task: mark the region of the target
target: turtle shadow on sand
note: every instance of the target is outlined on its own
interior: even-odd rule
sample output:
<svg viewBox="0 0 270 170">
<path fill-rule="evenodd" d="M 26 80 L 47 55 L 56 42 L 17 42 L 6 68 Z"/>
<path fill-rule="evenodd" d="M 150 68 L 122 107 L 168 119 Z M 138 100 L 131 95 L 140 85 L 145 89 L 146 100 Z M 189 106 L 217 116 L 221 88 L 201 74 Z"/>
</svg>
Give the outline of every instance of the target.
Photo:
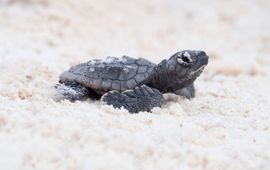
<svg viewBox="0 0 270 170">
<path fill-rule="evenodd" d="M 100 99 L 109 105 L 111 105 L 116 108 L 124 107 L 126 109 L 131 113 L 137 113 L 141 111 L 146 111 L 150 112 L 153 107 L 160 107 L 164 102 L 163 93 L 174 93 L 185 97 L 189 99 L 195 97 L 194 81 L 202 72 L 204 68 L 208 63 L 208 55 L 203 51 L 184 50 L 176 53 L 168 59 L 163 60 L 157 65 L 145 59 L 141 58 L 136 59 L 126 56 L 120 58 L 112 57 L 108 57 L 103 60 L 93 60 L 73 66 L 67 71 L 63 72 L 60 76 L 59 84 L 55 86 L 58 92 L 70 101 L 83 100 L 89 98 L 96 99 Z"/>
</svg>

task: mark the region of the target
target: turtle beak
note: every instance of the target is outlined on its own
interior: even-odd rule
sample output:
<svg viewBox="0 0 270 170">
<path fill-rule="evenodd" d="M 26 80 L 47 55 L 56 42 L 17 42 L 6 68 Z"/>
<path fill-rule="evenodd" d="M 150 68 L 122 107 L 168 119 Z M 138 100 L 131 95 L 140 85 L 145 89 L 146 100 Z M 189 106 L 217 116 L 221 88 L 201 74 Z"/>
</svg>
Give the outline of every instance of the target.
<svg viewBox="0 0 270 170">
<path fill-rule="evenodd" d="M 203 68 L 207 65 L 204 65 L 202 66 L 196 70 L 191 72 L 190 75 L 190 76 L 194 76 L 195 74 L 199 74 L 205 69 Z"/>
<path fill-rule="evenodd" d="M 204 55 L 199 56 L 201 57 L 201 62 L 203 66 L 204 64 L 204 66 L 208 64 L 208 58 L 209 58 L 206 54 Z"/>
<path fill-rule="evenodd" d="M 200 65 L 207 65 L 208 63 L 208 58 L 209 58 L 207 54 L 203 51 L 195 51 L 195 55 L 197 56 L 199 61 L 200 61 Z"/>
<path fill-rule="evenodd" d="M 208 58 L 209 58 L 205 52 L 203 51 L 194 51 L 194 52 L 196 56 L 198 61 L 193 71 L 192 70 L 188 76 L 190 78 L 194 78 L 199 76 L 203 71 L 205 67 L 208 63 Z"/>
</svg>

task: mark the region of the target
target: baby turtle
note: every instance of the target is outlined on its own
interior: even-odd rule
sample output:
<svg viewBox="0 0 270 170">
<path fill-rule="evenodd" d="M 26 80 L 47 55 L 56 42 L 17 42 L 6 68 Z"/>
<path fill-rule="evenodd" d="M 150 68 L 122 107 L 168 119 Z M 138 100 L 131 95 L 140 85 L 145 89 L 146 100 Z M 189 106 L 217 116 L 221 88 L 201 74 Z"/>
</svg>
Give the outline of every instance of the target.
<svg viewBox="0 0 270 170">
<path fill-rule="evenodd" d="M 56 85 L 56 89 L 70 101 L 81 100 L 88 98 L 96 99 L 100 99 L 109 105 L 111 105 L 116 108 L 124 107 L 126 109 L 131 113 L 136 113 L 142 111 L 146 111 L 150 112 L 153 107 L 160 107 L 164 103 L 164 99 L 161 93 L 176 93 L 189 99 L 195 97 L 194 81 L 202 72 L 208 61 L 208 55 L 203 51 L 196 51 L 186 50 L 175 53 L 167 60 L 163 60 L 157 65 L 145 59 L 141 58 L 136 59 L 126 56 L 120 58 L 112 57 L 108 57 L 104 60 L 92 60 L 88 62 L 76 65 L 61 74 L 59 84 Z"/>
</svg>

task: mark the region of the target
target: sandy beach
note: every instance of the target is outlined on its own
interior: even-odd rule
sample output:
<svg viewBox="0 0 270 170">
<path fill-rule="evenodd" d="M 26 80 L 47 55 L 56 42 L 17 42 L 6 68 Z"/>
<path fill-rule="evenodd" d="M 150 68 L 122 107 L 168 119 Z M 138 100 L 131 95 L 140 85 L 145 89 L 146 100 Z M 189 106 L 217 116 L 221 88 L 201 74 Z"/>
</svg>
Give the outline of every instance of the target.
<svg viewBox="0 0 270 170">
<path fill-rule="evenodd" d="M 107 169 L 124 170 L 247 170 L 270 170 L 270 164 L 270 37 L 270 2 L 266 0 L 205 1 L 163 0 L 132 0 L 128 1 L 96 0 L 0 0 L 0 168 L 4 170 L 36 169 L 41 170 L 87 170 L 91 169 L 103 170 Z M 96 58 L 102 59 L 109 55 L 119 57 L 126 55 L 133 57 L 143 57 L 157 64 L 163 59 L 169 58 L 172 54 L 185 49 L 196 49 L 206 51 L 210 58 L 205 70 L 195 83 L 197 93 L 194 99 L 188 100 L 174 94 L 165 94 L 165 105 L 161 108 L 154 108 L 152 113 L 142 112 L 138 114 L 130 114 L 124 109 L 120 110 L 93 100 L 72 102 L 55 100 L 56 92 L 54 86 L 57 82 L 61 73 L 76 64 Z"/>
</svg>

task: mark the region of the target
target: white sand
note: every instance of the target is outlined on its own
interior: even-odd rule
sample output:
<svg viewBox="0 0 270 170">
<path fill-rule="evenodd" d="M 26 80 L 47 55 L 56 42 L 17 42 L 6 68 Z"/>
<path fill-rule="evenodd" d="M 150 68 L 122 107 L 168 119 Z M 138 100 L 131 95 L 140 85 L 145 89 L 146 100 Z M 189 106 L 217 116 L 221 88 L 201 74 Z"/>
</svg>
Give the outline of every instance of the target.
<svg viewBox="0 0 270 170">
<path fill-rule="evenodd" d="M 266 0 L 211 1 L 143 0 L 124 1 L 84 0 L 0 0 L 0 146 L 0 170 L 28 169 L 70 169 L 116 169 L 130 169 L 169 170 L 176 169 L 249 170 L 266 170 L 270 169 L 270 51 L 270 1 Z M 54 90 L 53 86 L 58 80 L 59 74 L 73 65 L 90 59 L 127 55 L 134 57 L 144 57 L 156 63 L 181 49 L 204 49 L 210 56 L 210 62 L 203 74 L 196 82 L 197 96 L 194 100 L 186 100 L 175 95 L 166 95 L 166 104 L 162 109 L 157 108 L 151 113 L 129 114 L 124 110 L 116 110 L 97 101 L 91 101 L 71 103 L 67 101 L 57 102 L 53 101 Z"/>
</svg>

